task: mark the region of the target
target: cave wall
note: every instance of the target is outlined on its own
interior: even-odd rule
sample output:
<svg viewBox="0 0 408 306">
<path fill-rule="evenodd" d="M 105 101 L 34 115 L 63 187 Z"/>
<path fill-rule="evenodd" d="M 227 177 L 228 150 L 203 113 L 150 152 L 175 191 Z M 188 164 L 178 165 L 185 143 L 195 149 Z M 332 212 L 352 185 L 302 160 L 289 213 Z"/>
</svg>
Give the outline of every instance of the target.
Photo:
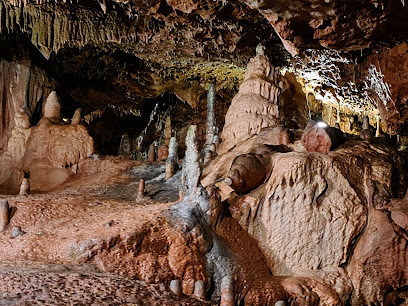
<svg viewBox="0 0 408 306">
<path fill-rule="evenodd" d="M 15 62 L 11 62 L 4 60 L 0 60 L 0 137 L 0 151 L 5 148 L 8 139 L 14 126 L 14 116 L 23 106 L 35 121 L 40 119 L 43 104 L 54 87 L 55 83 L 47 77 L 44 71 L 35 66 L 29 66 Z"/>
</svg>

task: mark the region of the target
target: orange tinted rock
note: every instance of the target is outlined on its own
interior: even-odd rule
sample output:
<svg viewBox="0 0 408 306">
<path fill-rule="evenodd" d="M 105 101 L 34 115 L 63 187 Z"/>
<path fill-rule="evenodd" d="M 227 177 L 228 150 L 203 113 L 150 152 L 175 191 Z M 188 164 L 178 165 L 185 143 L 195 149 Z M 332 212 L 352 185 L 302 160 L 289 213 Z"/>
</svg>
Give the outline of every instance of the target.
<svg viewBox="0 0 408 306">
<path fill-rule="evenodd" d="M 369 213 L 369 217 L 366 229 L 358 242 L 350 263 L 347 269 L 350 275 L 354 288 L 351 301 L 353 305 L 357 305 L 386 302 L 386 297 L 390 287 L 395 288 L 399 288 L 408 285 L 408 265 L 407 244 L 408 238 L 405 231 L 396 224 L 391 223 L 386 213 L 373 209 Z"/>
<path fill-rule="evenodd" d="M 319 127 L 315 121 L 311 121 L 305 129 L 301 139 L 303 145 L 308 152 L 313 152 L 326 153 L 336 148 L 345 141 L 343 134 L 340 129 L 333 128 L 329 126 L 325 127 Z"/>
<path fill-rule="evenodd" d="M 31 135 L 27 142 L 26 151 L 24 158 L 24 165 L 28 166 L 36 159 L 47 159 L 51 165 L 55 167 L 60 167 L 71 166 L 77 164 L 82 160 L 89 157 L 94 151 L 94 143 L 85 126 L 81 125 L 65 125 L 53 124 L 47 120 L 49 118 L 43 118 L 37 126 L 31 128 Z"/>
<path fill-rule="evenodd" d="M 160 161 L 166 161 L 168 157 L 169 151 L 169 147 L 167 145 L 163 145 L 159 147 L 158 146 L 158 151 L 157 153 L 159 162 Z"/>
</svg>

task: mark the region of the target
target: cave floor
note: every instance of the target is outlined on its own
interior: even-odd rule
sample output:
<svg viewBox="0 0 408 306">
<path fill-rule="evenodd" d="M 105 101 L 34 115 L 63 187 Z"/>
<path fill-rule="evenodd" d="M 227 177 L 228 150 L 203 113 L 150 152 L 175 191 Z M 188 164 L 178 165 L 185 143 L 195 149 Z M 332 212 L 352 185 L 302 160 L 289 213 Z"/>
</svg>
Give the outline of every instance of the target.
<svg viewBox="0 0 408 306">
<path fill-rule="evenodd" d="M 186 297 L 180 298 L 169 292 L 163 284 L 147 284 L 141 281 L 134 280 L 108 273 L 101 273 L 89 265 L 61 265 L 30 262 L 1 262 L 0 267 L 0 305 L 209 305 L 209 303 Z"/>
<path fill-rule="evenodd" d="M 70 175 L 68 180 L 51 190 L 44 191 L 47 178 L 43 182 L 37 177 L 32 183 L 32 194 L 27 196 L 7 195 L 7 190 L 1 190 L 0 198 L 7 199 L 11 208 L 11 222 L 0 235 L 0 305 L 67 305 L 116 305 L 121 304 L 144 305 L 200 305 L 209 303 L 186 297 L 180 298 L 170 292 L 169 288 L 163 284 L 151 284 L 123 276 L 125 272 L 120 270 L 115 274 L 104 272 L 91 261 L 94 254 L 88 254 L 94 250 L 81 252 L 94 242 L 99 247 L 102 240 L 132 233 L 136 235 L 143 232 L 151 224 L 157 222 L 158 216 L 178 199 L 177 178 L 163 183 L 164 165 L 143 163 L 117 157 L 108 157 L 98 160 L 87 160 L 80 168 L 79 174 Z M 139 178 L 144 178 L 149 197 L 140 202 L 136 200 Z M 12 238 L 12 230 L 19 226 L 24 235 Z"/>
</svg>

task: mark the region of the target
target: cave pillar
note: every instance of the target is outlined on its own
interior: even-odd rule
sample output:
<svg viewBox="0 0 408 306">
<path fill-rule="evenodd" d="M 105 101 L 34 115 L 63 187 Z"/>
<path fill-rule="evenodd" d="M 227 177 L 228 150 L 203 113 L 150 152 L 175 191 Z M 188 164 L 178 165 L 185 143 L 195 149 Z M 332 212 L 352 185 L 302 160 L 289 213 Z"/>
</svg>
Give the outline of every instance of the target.
<svg viewBox="0 0 408 306">
<path fill-rule="evenodd" d="M 369 122 L 369 118 L 368 116 L 364 116 L 363 121 L 362 130 L 360 132 L 360 137 L 361 139 L 369 141 L 371 138 L 370 127 Z"/>
</svg>

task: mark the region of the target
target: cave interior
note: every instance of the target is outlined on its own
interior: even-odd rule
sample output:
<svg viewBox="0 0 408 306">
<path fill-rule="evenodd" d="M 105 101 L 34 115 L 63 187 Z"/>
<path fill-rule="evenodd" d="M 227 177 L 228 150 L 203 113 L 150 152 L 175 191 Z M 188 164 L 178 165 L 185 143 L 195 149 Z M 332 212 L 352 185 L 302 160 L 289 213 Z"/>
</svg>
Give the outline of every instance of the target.
<svg viewBox="0 0 408 306">
<path fill-rule="evenodd" d="M 408 305 L 408 5 L 402 0 L 76 0 L 0 0 L 0 305 Z"/>
</svg>

